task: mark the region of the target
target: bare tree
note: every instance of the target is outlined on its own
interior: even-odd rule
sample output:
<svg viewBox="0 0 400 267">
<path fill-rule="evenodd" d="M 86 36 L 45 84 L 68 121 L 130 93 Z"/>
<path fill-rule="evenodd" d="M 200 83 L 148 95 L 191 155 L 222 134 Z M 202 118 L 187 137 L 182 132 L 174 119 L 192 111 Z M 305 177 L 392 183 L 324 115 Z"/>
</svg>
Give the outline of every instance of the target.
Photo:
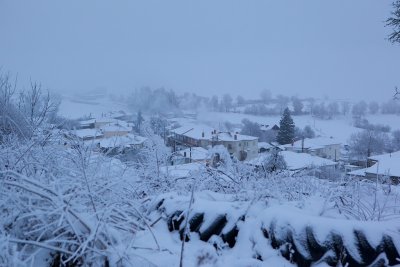
<svg viewBox="0 0 400 267">
<path fill-rule="evenodd" d="M 399 100 L 400 98 L 400 90 L 399 92 L 397 85 L 395 88 L 395 93 L 393 97 L 394 100 Z"/>
<path fill-rule="evenodd" d="M 365 160 L 369 157 L 374 154 L 380 154 L 386 151 L 389 140 L 388 134 L 383 132 L 372 130 L 364 130 L 352 135 L 349 142 L 350 148 L 350 152 L 352 156 L 361 160 Z"/>
<path fill-rule="evenodd" d="M 226 112 L 229 112 L 232 107 L 232 104 L 233 100 L 231 96 L 229 95 L 231 94 L 224 94 L 222 99 L 221 104 Z"/>
<path fill-rule="evenodd" d="M 389 36 L 389 41 L 393 43 L 400 43 L 400 0 L 396 0 L 392 5 L 394 10 L 391 13 L 391 17 L 386 20 L 386 26 L 392 27 L 393 31 Z"/>
<path fill-rule="evenodd" d="M 48 119 L 50 114 L 56 109 L 57 109 L 57 105 L 51 101 L 50 94 L 47 90 L 46 94 L 42 92 L 42 87 L 40 83 L 30 81 L 30 89 L 26 92 L 22 91 L 20 94 L 20 97 L 18 105 L 20 110 L 25 116 L 29 124 L 33 131 L 35 131 Z"/>
<path fill-rule="evenodd" d="M 16 90 L 17 79 L 15 77 L 15 81 L 12 81 L 10 74 L 4 74 L 0 73 L 0 143 L 4 139 L 4 135 L 14 134 L 20 137 L 29 137 L 29 130 L 26 122 L 20 111 L 14 102 Z"/>
</svg>

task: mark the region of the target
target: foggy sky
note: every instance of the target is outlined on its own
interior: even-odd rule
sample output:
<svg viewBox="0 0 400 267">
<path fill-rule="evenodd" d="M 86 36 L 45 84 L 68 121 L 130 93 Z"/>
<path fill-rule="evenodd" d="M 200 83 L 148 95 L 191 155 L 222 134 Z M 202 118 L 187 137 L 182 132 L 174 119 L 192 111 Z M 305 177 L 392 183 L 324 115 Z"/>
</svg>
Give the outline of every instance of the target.
<svg viewBox="0 0 400 267">
<path fill-rule="evenodd" d="M 18 75 L 22 84 L 31 78 L 39 81 L 48 88 L 65 92 L 89 90 L 99 87 L 106 87 L 110 93 L 144 86 L 173 88 L 179 92 L 190 91 L 201 95 L 230 93 L 243 95 L 248 98 L 257 98 L 261 89 L 269 89 L 275 95 L 279 94 L 338 98 L 387 100 L 392 95 L 394 86 L 400 85 L 400 46 L 390 44 L 386 39 L 390 29 L 384 27 L 384 22 L 391 12 L 391 1 L 381 0 L 333 0 L 329 1 L 313 0 L 237 1 L 229 0 L 175 1 L 155 0 L 135 1 L 118 1 L 80 0 L 70 1 L 40 0 L 36 1 L 0 0 L 0 65 L 2 69 Z"/>
</svg>

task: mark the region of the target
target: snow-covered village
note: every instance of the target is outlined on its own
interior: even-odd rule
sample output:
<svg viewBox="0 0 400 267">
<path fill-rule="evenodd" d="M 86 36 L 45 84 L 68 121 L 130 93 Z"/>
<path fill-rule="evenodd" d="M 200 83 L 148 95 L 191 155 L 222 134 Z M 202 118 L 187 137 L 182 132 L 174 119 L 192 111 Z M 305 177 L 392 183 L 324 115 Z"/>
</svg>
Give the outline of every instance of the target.
<svg viewBox="0 0 400 267">
<path fill-rule="evenodd" d="M 68 3 L 46 0 L 29 3 L 0 1 L 0 30 L 5 38 L 0 44 L 0 267 L 26 266 L 65 267 L 81 266 L 218 267 L 224 266 L 251 267 L 400 266 L 400 89 L 400 46 L 400 1 L 323 1 L 241 2 L 237 1 L 205 2 L 141 2 L 73 1 Z"/>
</svg>

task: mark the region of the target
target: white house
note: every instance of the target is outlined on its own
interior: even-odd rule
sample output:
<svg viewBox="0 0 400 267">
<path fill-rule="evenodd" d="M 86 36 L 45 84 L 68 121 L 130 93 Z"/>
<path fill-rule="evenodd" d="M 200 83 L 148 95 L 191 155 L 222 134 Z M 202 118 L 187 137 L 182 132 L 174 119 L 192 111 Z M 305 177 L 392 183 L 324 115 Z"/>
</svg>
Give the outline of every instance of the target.
<svg viewBox="0 0 400 267">
<path fill-rule="evenodd" d="M 136 135 L 130 134 L 126 134 L 128 135 L 119 136 L 115 136 L 103 138 L 98 141 L 99 147 L 103 149 L 121 148 L 125 148 L 138 149 L 143 147 L 145 142 L 147 138 Z"/>
<path fill-rule="evenodd" d="M 72 131 L 72 134 L 84 141 L 98 139 L 102 138 L 104 136 L 102 131 L 98 129 L 80 129 Z"/>
<path fill-rule="evenodd" d="M 91 129 L 95 128 L 95 119 L 89 119 L 87 120 L 79 121 L 80 128 L 83 129 Z"/>
<path fill-rule="evenodd" d="M 128 134 L 132 131 L 132 127 L 128 127 L 117 124 L 106 124 L 108 125 L 104 125 L 99 129 L 101 129 L 104 135 L 104 137 L 119 136 L 123 136 Z"/>
<path fill-rule="evenodd" d="M 206 148 L 212 147 L 216 145 L 221 145 L 225 146 L 231 155 L 234 156 L 240 160 L 251 159 L 256 157 L 258 153 L 258 137 L 243 135 L 238 133 L 224 132 L 220 132 L 208 126 L 190 124 L 170 131 L 173 134 L 170 136 L 170 140 L 173 144 L 171 145 L 180 144 L 188 146 L 194 146 Z"/>
<path fill-rule="evenodd" d="M 306 138 L 302 140 L 299 140 L 291 144 L 284 145 L 283 147 L 285 150 L 300 153 L 302 152 L 336 161 L 339 161 L 341 156 L 341 142 L 331 137 L 330 138 L 326 137 L 318 137 L 316 138 Z"/>
</svg>

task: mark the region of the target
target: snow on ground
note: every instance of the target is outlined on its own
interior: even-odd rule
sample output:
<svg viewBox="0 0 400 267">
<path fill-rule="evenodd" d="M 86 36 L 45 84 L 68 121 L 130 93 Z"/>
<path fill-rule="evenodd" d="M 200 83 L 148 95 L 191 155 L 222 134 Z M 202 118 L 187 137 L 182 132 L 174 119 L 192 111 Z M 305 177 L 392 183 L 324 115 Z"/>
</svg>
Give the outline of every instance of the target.
<svg viewBox="0 0 400 267">
<path fill-rule="evenodd" d="M 118 110 L 128 111 L 127 105 L 122 103 L 112 101 L 106 96 L 97 97 L 93 100 L 89 101 L 79 99 L 79 97 L 63 96 L 63 98 L 59 110 L 59 115 L 66 118 L 71 119 L 76 119 L 86 117 L 101 117 L 102 114 L 105 114 L 111 111 L 120 111 Z"/>
<path fill-rule="evenodd" d="M 369 115 L 367 116 L 367 120 L 372 124 L 380 124 L 387 125 L 391 127 L 391 131 L 398 130 L 400 130 L 400 115 L 391 114 L 387 114 L 381 115 L 383 114 L 380 114 L 376 115 Z"/>
<path fill-rule="evenodd" d="M 349 117 L 342 116 L 329 120 L 323 120 L 315 118 L 309 115 L 304 115 L 300 116 L 292 116 L 296 127 L 303 128 L 308 125 L 312 127 L 316 133 L 318 135 L 335 138 L 343 144 L 346 144 L 352 134 L 362 130 L 353 126 L 353 120 L 350 115 Z M 279 125 L 280 116 L 260 116 L 237 113 L 206 112 L 205 112 L 198 114 L 197 120 L 203 123 L 206 123 L 212 125 L 220 124 L 225 122 L 229 122 L 233 124 L 240 124 L 243 119 L 250 119 L 248 120 L 262 124 L 275 124 Z M 378 114 L 380 115 L 369 115 L 365 118 L 371 123 L 376 124 L 382 124 L 391 126 L 391 130 L 395 130 L 400 129 L 400 116 L 394 115 Z M 180 121 L 184 122 L 185 120 Z"/>
</svg>

